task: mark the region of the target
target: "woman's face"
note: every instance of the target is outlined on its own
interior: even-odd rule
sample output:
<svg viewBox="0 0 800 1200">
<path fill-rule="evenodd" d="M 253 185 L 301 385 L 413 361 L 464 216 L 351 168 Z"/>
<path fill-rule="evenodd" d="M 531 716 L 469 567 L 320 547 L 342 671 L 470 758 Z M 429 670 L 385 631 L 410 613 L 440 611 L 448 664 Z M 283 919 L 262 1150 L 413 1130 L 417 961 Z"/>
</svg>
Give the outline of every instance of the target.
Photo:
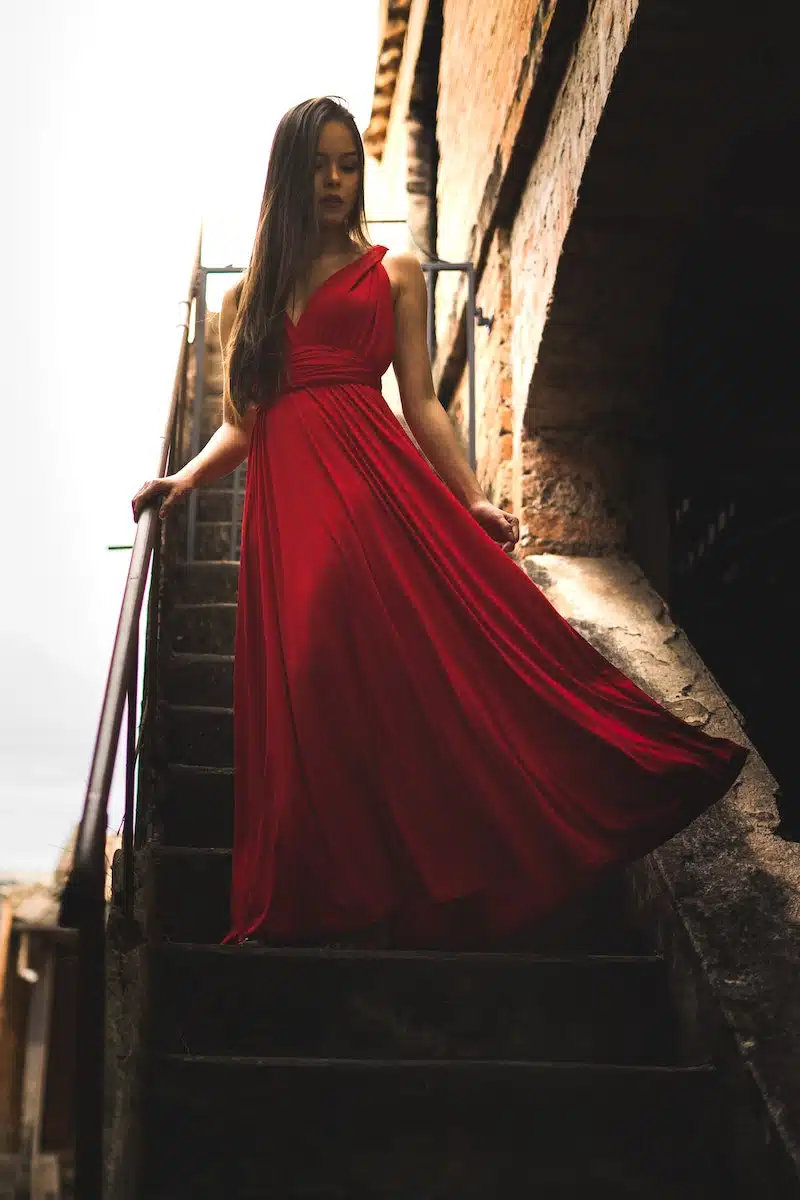
<svg viewBox="0 0 800 1200">
<path fill-rule="evenodd" d="M 355 206 L 358 197 L 360 180 L 359 156 L 352 133 L 346 125 L 338 121 L 329 121 L 322 128 L 317 147 L 314 180 L 315 199 L 320 226 L 343 225 Z"/>
</svg>

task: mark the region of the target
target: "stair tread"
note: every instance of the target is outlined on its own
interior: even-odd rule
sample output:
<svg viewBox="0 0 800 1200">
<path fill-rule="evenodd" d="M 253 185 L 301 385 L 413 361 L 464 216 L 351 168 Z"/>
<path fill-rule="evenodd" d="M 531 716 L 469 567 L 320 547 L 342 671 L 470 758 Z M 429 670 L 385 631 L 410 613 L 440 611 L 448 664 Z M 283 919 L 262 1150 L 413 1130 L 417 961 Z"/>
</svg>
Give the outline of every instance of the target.
<svg viewBox="0 0 800 1200">
<path fill-rule="evenodd" d="M 709 1079 L 718 1073 L 712 1063 L 687 1064 L 607 1063 L 513 1059 L 421 1059 L 324 1057 L 298 1056 L 202 1055 L 163 1053 L 157 1056 L 161 1062 L 188 1065 L 259 1067 L 291 1067 L 309 1071 L 338 1069 L 356 1072 L 377 1071 L 404 1073 L 425 1072 L 497 1075 L 514 1073 L 519 1074 L 564 1076 L 581 1074 L 596 1077 L 640 1077 L 674 1079 Z"/>
<path fill-rule="evenodd" d="M 192 571 L 196 569 L 203 571 L 216 568 L 225 568 L 230 569 L 234 568 L 238 571 L 240 564 L 238 559 L 218 559 L 188 560 L 179 558 L 175 564 L 181 571 Z"/>
<path fill-rule="evenodd" d="M 218 766 L 186 763 L 174 761 L 169 763 L 167 768 L 170 773 L 174 772 L 179 773 L 195 773 L 201 775 L 232 775 L 234 770 L 233 766 Z M 176 847 L 169 847 L 172 849 L 178 848 Z M 186 849 L 193 848 L 187 846 Z"/>
<path fill-rule="evenodd" d="M 163 705 L 164 709 L 168 711 L 182 713 L 202 713 L 230 715 L 234 712 L 232 705 L 215 705 L 203 704 L 199 705 L 180 702 L 165 701 Z"/>
<path fill-rule="evenodd" d="M 537 1061 L 679 1063 L 682 1059 L 674 1016 L 664 996 L 664 959 L 657 955 L 577 955 L 529 947 L 473 949 L 347 946 L 206 946 L 194 943 L 150 945 L 151 997 L 162 1017 L 150 1040 L 157 1051 L 207 1057 L 320 1059 Z"/>
<path fill-rule="evenodd" d="M 324 946 L 211 945 L 201 942 L 154 942 L 150 948 L 155 954 L 169 956 L 196 955 L 200 956 L 284 958 L 291 959 L 369 960 L 398 962 L 407 961 L 416 962 L 474 964 L 589 965 L 664 964 L 664 956 L 657 953 L 627 954 L 566 954 L 538 953 L 530 951 L 407 949 Z"/>
<path fill-rule="evenodd" d="M 199 662 L 202 663 L 233 663 L 235 655 L 231 654 L 212 652 L 192 652 L 173 650 L 170 656 L 170 662 L 179 664 Z"/>
<path fill-rule="evenodd" d="M 234 609 L 238 606 L 236 601 L 176 601 L 173 606 L 174 611 L 204 610 L 209 611 L 218 609 L 227 610 Z"/>
<path fill-rule="evenodd" d="M 221 943 L 230 929 L 230 888 L 232 853 L 229 842 L 225 845 L 159 845 L 152 848 L 151 854 L 155 876 L 148 936 L 170 941 Z M 551 948 L 604 953 L 637 953 L 641 950 L 653 951 L 652 941 L 631 917 L 621 880 L 612 877 L 590 892 L 578 903 L 539 923 L 536 928 L 498 941 L 499 950 Z M 205 758 L 209 765 L 228 766 L 229 760 Z M 307 941 L 335 941 L 336 937 L 303 939 Z M 176 745 L 175 760 L 186 762 Z M 468 948 L 466 936 L 461 947 L 453 942 L 450 948 Z M 435 939 L 428 939 L 426 948 L 437 948 Z M 211 811 L 220 811 L 220 804 L 209 802 Z M 217 775 L 215 779 L 233 781 L 231 776 Z M 232 805 L 227 801 L 227 813 L 231 813 Z"/>
<path fill-rule="evenodd" d="M 231 857 L 233 851 L 228 847 L 214 847 L 204 846 L 200 847 L 186 846 L 160 846 L 153 846 L 153 851 L 157 858 L 176 859 L 217 857 Z M 226 770 L 223 768 L 206 768 L 210 770 Z"/>
</svg>

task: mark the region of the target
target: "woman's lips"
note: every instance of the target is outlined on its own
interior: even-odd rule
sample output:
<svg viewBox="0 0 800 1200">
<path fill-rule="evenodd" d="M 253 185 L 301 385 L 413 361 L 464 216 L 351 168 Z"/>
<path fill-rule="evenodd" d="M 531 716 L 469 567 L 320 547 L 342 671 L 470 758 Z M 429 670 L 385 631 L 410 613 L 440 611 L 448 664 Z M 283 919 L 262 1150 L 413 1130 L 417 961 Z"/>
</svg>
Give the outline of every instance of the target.
<svg viewBox="0 0 800 1200">
<path fill-rule="evenodd" d="M 322 197 L 321 204 L 325 207 L 340 207 L 343 202 L 341 198 L 336 196 L 330 197 Z"/>
</svg>

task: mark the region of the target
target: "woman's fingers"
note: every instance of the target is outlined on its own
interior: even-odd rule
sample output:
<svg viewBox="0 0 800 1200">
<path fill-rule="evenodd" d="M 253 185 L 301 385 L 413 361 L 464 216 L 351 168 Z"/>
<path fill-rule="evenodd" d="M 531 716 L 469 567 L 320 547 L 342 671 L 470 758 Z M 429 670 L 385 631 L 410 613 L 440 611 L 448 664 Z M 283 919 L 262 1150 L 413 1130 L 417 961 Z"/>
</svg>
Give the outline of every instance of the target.
<svg viewBox="0 0 800 1200">
<path fill-rule="evenodd" d="M 159 515 L 162 519 L 170 507 L 183 494 L 183 490 L 176 485 L 173 485 L 169 492 L 162 501 L 160 509 Z"/>
<path fill-rule="evenodd" d="M 188 489 L 186 485 L 176 481 L 171 476 L 166 478 L 149 481 L 137 492 L 132 501 L 134 520 L 138 521 L 143 509 L 152 503 L 157 497 L 162 497 L 159 509 L 159 517 L 163 518 L 173 503 L 182 497 Z"/>
<path fill-rule="evenodd" d="M 515 515 L 508 518 L 510 533 L 510 540 L 507 544 L 507 553 L 512 554 L 519 540 L 519 520 Z"/>
<path fill-rule="evenodd" d="M 517 517 L 507 515 L 506 520 L 509 538 L 504 545 L 504 549 L 509 553 L 513 552 L 519 537 L 519 522 Z"/>
<path fill-rule="evenodd" d="M 151 501 L 170 489 L 170 483 L 166 480 L 155 480 L 147 483 L 136 493 L 132 501 L 134 521 L 138 521 L 142 511 Z"/>
</svg>

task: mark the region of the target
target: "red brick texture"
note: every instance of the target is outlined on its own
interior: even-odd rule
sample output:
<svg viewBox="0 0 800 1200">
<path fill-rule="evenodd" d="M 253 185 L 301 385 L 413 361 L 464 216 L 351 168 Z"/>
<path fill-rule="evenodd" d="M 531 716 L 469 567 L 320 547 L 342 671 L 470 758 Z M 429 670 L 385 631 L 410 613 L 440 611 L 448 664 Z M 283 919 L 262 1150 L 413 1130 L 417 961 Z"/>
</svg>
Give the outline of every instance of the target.
<svg viewBox="0 0 800 1200">
<path fill-rule="evenodd" d="M 495 318 L 492 330 L 476 329 L 477 452 L 479 478 L 493 501 L 522 514 L 524 552 L 570 549 L 581 553 L 601 552 L 617 546 L 624 537 L 624 519 L 608 509 L 602 484 L 616 469 L 595 439 L 532 438 L 526 422 L 532 379 L 564 240 L 571 221 L 582 176 L 614 74 L 637 8 L 636 0 L 597 0 L 591 8 L 561 84 L 510 229 L 495 228 L 478 287 L 478 306 Z M 498 198 L 523 117 L 523 104 L 537 80 L 532 59 L 541 62 L 555 5 L 529 3 L 522 8 L 508 4 L 480 6 L 468 0 L 450 0 L 445 9 L 439 124 L 441 159 L 439 178 L 440 256 L 457 258 L 478 245 L 482 226 L 495 217 L 491 199 Z M 437 327 L 445 358 L 463 302 L 464 288 L 449 279 L 437 292 Z M 451 409 L 457 427 L 464 429 L 467 397 L 466 376 L 461 374 Z M 453 133 L 460 103 L 460 139 Z"/>
</svg>

